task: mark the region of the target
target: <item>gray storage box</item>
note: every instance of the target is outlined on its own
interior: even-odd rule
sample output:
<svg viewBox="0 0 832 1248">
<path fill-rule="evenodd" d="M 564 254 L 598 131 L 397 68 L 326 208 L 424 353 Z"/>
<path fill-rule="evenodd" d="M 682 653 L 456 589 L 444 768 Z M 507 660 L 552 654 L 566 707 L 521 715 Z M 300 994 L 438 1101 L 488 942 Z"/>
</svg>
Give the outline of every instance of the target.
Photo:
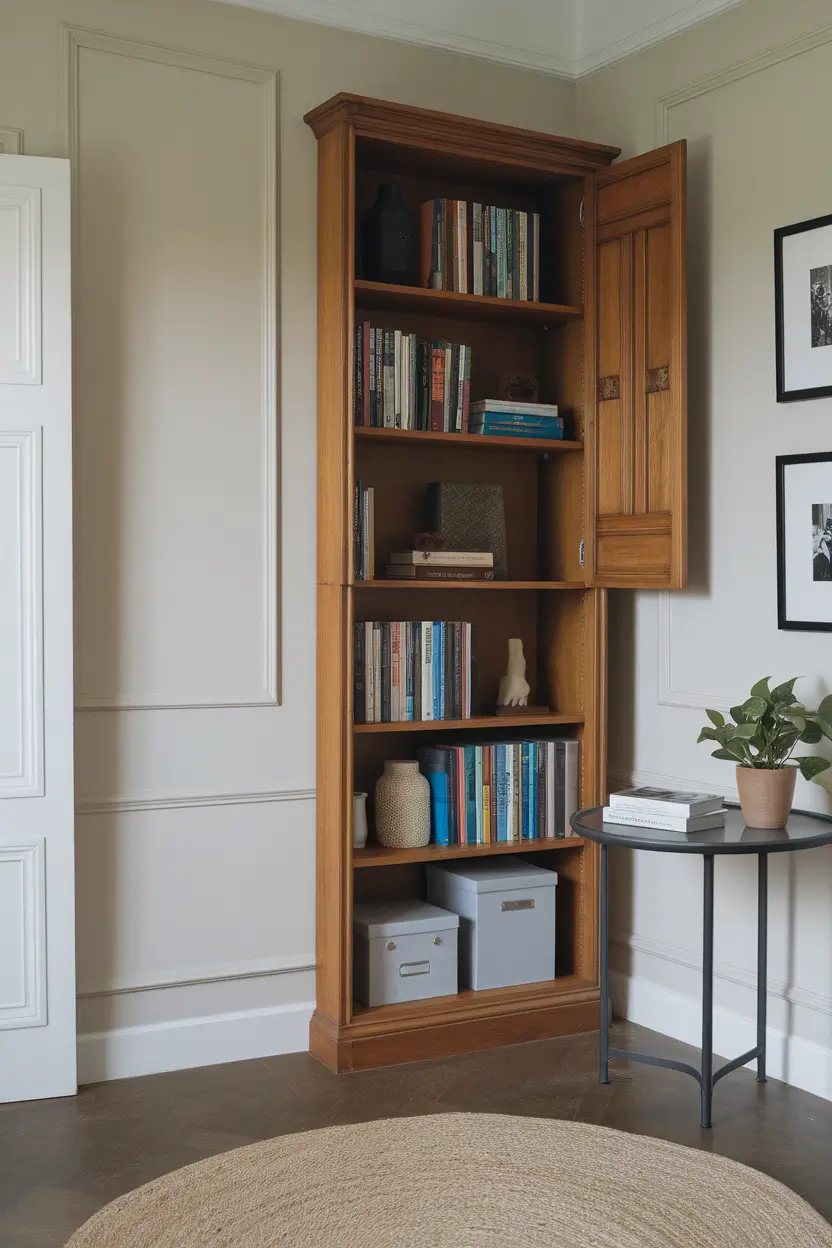
<svg viewBox="0 0 832 1248">
<path fill-rule="evenodd" d="M 397 901 L 355 904 L 353 915 L 354 947 L 354 990 L 357 1000 L 368 1006 L 384 1005 L 458 993 L 458 915 L 420 900 L 409 899 Z"/>
<path fill-rule="evenodd" d="M 427 866 L 427 897 L 434 904 L 456 912 L 460 917 L 459 948 L 459 970 L 460 988 L 487 989 L 530 983 L 555 978 L 555 892 L 557 873 L 511 859 L 496 858 L 477 862 Z"/>
</svg>

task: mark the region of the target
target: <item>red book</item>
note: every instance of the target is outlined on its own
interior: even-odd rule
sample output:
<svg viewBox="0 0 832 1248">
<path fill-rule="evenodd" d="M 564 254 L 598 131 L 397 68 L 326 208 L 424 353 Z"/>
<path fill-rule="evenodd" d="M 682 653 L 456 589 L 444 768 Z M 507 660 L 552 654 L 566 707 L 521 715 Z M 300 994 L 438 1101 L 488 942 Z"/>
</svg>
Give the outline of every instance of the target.
<svg viewBox="0 0 832 1248">
<path fill-rule="evenodd" d="M 430 430 L 442 433 L 444 427 L 445 355 L 444 344 L 434 344 L 431 348 L 431 387 Z"/>
</svg>

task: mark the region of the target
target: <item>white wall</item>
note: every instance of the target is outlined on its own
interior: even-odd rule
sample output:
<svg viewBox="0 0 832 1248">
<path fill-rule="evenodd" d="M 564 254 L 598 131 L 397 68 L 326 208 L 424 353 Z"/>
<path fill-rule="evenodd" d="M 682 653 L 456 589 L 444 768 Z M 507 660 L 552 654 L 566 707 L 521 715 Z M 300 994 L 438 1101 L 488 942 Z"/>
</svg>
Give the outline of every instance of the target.
<svg viewBox="0 0 832 1248">
<path fill-rule="evenodd" d="M 340 89 L 557 132 L 573 130 L 573 84 L 475 59 L 319 27 L 203 0 L 4 0 L 0 14 L 0 128 L 21 128 L 27 154 L 59 155 L 68 141 L 76 167 L 76 361 L 77 897 L 81 1081 L 305 1048 L 314 988 L 314 659 L 316 340 L 316 143 L 302 115 Z M 268 234 L 279 225 L 279 285 Z M 100 33 L 65 38 L 60 23 Z"/>
<path fill-rule="evenodd" d="M 749 0 L 726 14 L 577 84 L 579 132 L 621 146 L 627 156 L 672 139 L 687 138 L 689 160 L 690 410 L 690 589 L 680 594 L 612 595 L 610 759 L 616 774 L 732 791 L 732 771 L 695 743 L 705 706 L 725 707 L 740 700 L 757 677 L 803 675 L 799 691 L 810 702 L 832 688 L 827 635 L 777 632 L 774 463 L 776 454 L 832 450 L 832 399 L 778 407 L 775 392 L 772 232 L 776 227 L 828 213 L 832 207 L 832 165 L 827 158 L 827 120 L 832 104 L 832 28 L 827 0 Z M 771 859 L 769 958 L 771 1073 L 832 1099 L 832 849 Z M 615 861 L 615 958 L 619 1003 L 629 1017 L 698 1044 L 701 940 L 701 866 L 680 857 L 639 855 Z M 756 863 L 739 859 L 720 861 L 716 871 L 717 1051 L 730 1057 L 754 1045 Z M 798 779 L 796 806 L 827 811 L 830 803 L 823 790 Z"/>
</svg>

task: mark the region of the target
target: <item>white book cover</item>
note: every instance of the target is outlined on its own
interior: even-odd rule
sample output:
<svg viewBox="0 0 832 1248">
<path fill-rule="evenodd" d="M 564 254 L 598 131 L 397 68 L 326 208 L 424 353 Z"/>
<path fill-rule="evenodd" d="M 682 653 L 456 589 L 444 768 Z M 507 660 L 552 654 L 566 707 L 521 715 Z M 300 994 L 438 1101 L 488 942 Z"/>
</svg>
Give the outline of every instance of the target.
<svg viewBox="0 0 832 1248">
<path fill-rule="evenodd" d="M 471 552 L 444 550 L 440 551 L 413 551 L 396 552 L 390 553 L 389 560 L 390 564 L 404 564 L 418 566 L 450 567 L 463 566 L 493 568 L 493 552 Z"/>
<path fill-rule="evenodd" d="M 402 428 L 401 384 L 402 380 L 402 331 L 397 329 L 394 334 L 394 427 Z"/>
<path fill-rule="evenodd" d="M 484 255 L 483 236 L 483 212 L 482 205 L 474 202 L 473 207 L 473 294 L 478 295 L 483 295 L 483 276 L 484 268 L 483 259 Z"/>
<path fill-rule="evenodd" d="M 545 741 L 546 753 L 546 838 L 555 838 L 555 743 L 551 741 Z"/>
<path fill-rule="evenodd" d="M 556 417 L 559 411 L 558 405 L 541 403 L 506 400 L 487 399 L 474 402 L 470 404 L 470 414 L 475 415 L 491 413 L 498 414 L 520 414 L 534 416 Z"/>
<path fill-rule="evenodd" d="M 422 720 L 433 720 L 433 681 L 432 660 L 433 638 L 433 626 L 431 621 L 423 621 L 421 629 L 422 648 L 421 663 L 421 692 Z"/>
<path fill-rule="evenodd" d="M 723 797 L 720 795 L 691 791 L 665 789 L 653 786 L 638 786 L 611 794 L 609 801 L 611 807 L 632 808 L 673 816 L 687 817 L 711 813 L 723 809 Z"/>
<path fill-rule="evenodd" d="M 629 827 L 638 827 L 683 833 L 696 832 L 724 826 L 725 820 L 724 812 L 718 812 L 690 818 L 654 814 L 647 812 L 637 812 L 631 813 L 619 807 L 604 807 L 603 817 L 604 822 Z"/>
<path fill-rule="evenodd" d="M 571 826 L 571 818 L 577 811 L 579 807 L 579 742 L 572 740 L 565 740 L 565 763 L 564 793 L 565 804 L 564 817 L 565 837 L 575 836 L 575 834 Z"/>
</svg>

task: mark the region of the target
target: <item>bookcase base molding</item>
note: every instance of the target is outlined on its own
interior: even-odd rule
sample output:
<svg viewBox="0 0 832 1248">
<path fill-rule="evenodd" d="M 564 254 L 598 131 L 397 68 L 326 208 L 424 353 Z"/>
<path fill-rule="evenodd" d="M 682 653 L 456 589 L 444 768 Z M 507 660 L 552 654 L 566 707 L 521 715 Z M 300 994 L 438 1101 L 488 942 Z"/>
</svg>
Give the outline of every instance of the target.
<svg viewBox="0 0 832 1248">
<path fill-rule="evenodd" d="M 399 1016 L 383 1015 L 387 1007 L 355 1017 L 351 1023 L 339 1026 L 316 1011 L 310 1023 L 310 1052 L 336 1073 L 345 1073 L 406 1062 L 418 1061 L 595 1030 L 599 1028 L 599 993 L 596 985 L 568 976 L 563 982 L 473 993 L 412 1003 L 409 1014 L 402 1005 L 395 1008 Z"/>
<path fill-rule="evenodd" d="M 613 148 L 342 93 L 306 115 L 318 143 L 318 349 L 316 1009 L 310 1025 L 310 1051 L 334 1071 L 353 1071 L 592 1030 L 599 1026 L 598 847 L 566 831 L 563 772 L 552 759 L 577 756 L 579 806 L 600 805 L 606 798 L 608 589 L 684 587 L 687 535 L 685 238 L 685 146 L 680 142 L 620 163 Z M 367 1008 L 353 998 L 353 910 L 356 903 L 425 900 L 427 865 L 500 855 L 557 872 L 554 980 Z M 480 498 L 499 488 L 505 531 L 489 519 L 494 545 L 450 549 L 505 552 L 490 577 L 405 579 L 396 573 L 420 533 L 431 535 L 424 504 L 438 482 Z M 447 803 L 433 820 L 434 844 L 405 849 L 379 845 L 372 832 L 374 787 L 387 761 L 417 759 L 447 780 Z M 422 285 L 385 284 L 361 254 L 362 222 L 385 185 L 412 214 Z M 510 638 L 522 640 L 532 713 L 495 714 L 499 684 Z M 537 425 L 519 415 L 468 424 L 468 412 L 498 411 L 519 389 L 532 394 Z M 363 848 L 352 848 L 353 795 L 366 792 L 371 837 Z"/>
</svg>

